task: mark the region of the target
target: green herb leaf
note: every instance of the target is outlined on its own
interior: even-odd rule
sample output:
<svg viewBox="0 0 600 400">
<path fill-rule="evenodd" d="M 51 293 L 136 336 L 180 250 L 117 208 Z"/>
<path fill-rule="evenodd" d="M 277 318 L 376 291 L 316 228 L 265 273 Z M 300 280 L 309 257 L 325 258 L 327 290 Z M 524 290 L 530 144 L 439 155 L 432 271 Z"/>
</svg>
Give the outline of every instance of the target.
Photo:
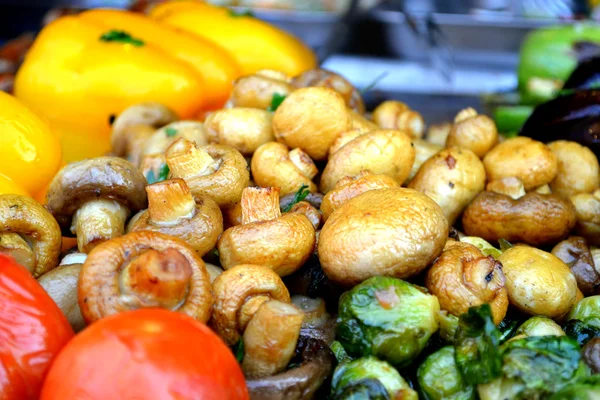
<svg viewBox="0 0 600 400">
<path fill-rule="evenodd" d="M 157 182 L 156 176 L 153 170 L 152 169 L 148 171 L 146 175 L 147 182 L 149 185 Z"/>
<path fill-rule="evenodd" d="M 254 13 L 249 9 L 243 10 L 239 10 L 229 9 L 229 14 L 230 16 L 235 18 L 242 17 L 254 17 Z"/>
<path fill-rule="evenodd" d="M 498 243 L 502 252 L 503 252 L 514 246 L 509 242 L 506 240 L 502 238 L 501 237 L 498 241 Z"/>
<path fill-rule="evenodd" d="M 236 343 L 233 347 L 233 352 L 235 356 L 237 361 L 241 364 L 243 360 L 244 356 L 244 344 L 243 339 L 240 339 L 237 344 Z"/>
<path fill-rule="evenodd" d="M 167 137 L 171 137 L 175 136 L 178 132 L 178 130 L 172 127 L 167 127 L 165 130 L 166 135 Z"/>
<path fill-rule="evenodd" d="M 271 104 L 267 109 L 267 111 L 274 112 L 281 104 L 285 99 L 287 95 L 283 95 L 278 93 L 274 93 L 272 99 Z"/>
<path fill-rule="evenodd" d="M 170 170 L 167 164 L 163 164 L 159 171 L 158 180 L 158 182 L 163 181 L 168 179 L 168 176 L 170 172 Z"/>
<path fill-rule="evenodd" d="M 370 91 L 383 79 L 390 73 L 387 70 L 379 75 L 369 84 L 361 90 L 359 92 L 363 95 Z"/>
<path fill-rule="evenodd" d="M 455 341 L 455 361 L 466 383 L 472 385 L 487 383 L 500 376 L 502 372 L 502 363 L 501 352 L 499 348 L 501 332 L 494 325 L 490 306 L 486 303 L 480 306 L 469 308 L 468 312 L 460 316 L 458 329 Z"/>
<path fill-rule="evenodd" d="M 119 42 L 134 45 L 132 46 L 140 47 L 144 45 L 144 43 L 142 40 L 134 38 L 131 35 L 124 31 L 115 30 L 111 30 L 111 31 L 104 33 L 100 38 L 101 41 L 110 42 Z"/>
<path fill-rule="evenodd" d="M 282 212 L 285 213 L 290 211 L 294 205 L 302 201 L 307 197 L 310 192 L 308 189 L 308 186 L 303 184 L 300 188 L 295 194 L 292 200 L 292 202 L 282 209 Z"/>
</svg>

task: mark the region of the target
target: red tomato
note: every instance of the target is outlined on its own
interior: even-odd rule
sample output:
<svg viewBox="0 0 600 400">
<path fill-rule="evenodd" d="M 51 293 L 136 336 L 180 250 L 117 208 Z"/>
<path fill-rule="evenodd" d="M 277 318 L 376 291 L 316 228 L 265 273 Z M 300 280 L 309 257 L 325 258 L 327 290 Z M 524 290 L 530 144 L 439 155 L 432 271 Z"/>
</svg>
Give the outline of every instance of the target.
<svg viewBox="0 0 600 400">
<path fill-rule="evenodd" d="M 49 372 L 42 391 L 41 400 L 105 400 L 109 399 L 132 400 L 185 400 L 189 399 L 244 400 L 249 399 L 243 374 L 232 353 L 222 340 L 206 326 L 186 315 L 161 309 L 141 309 L 134 311 L 120 313 L 95 322 L 75 337 L 58 355 Z"/>
<path fill-rule="evenodd" d="M 0 400 L 26 400 L 38 398 L 44 378 L 52 361 L 61 348 L 73 337 L 74 333 L 66 318 L 54 302 L 25 268 L 15 263 L 11 258 L 0 254 Z"/>
</svg>

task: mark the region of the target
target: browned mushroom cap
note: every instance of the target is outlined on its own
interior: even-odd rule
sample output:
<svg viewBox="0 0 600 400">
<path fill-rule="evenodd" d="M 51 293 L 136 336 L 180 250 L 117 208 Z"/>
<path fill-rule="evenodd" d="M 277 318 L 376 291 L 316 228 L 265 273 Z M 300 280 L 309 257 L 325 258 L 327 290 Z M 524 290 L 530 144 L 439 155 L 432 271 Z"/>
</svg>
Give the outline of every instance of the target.
<svg viewBox="0 0 600 400">
<path fill-rule="evenodd" d="M 300 400 L 314 398 L 317 392 L 326 379 L 331 375 L 335 364 L 335 358 L 327 344 L 322 341 L 300 336 L 296 350 L 298 360 L 293 358 L 292 362 L 298 361 L 299 366 L 271 377 L 256 379 L 247 379 L 247 385 L 252 399 L 266 400 Z"/>
<path fill-rule="evenodd" d="M 63 231 L 68 237 L 70 233 L 77 235 L 79 251 L 87 253 L 96 245 L 103 241 L 119 236 L 124 233 L 126 219 L 130 214 L 146 207 L 147 199 L 144 189 L 146 180 L 139 170 L 131 163 L 123 159 L 115 157 L 99 157 L 78 162 L 67 165 L 54 177 L 47 194 L 47 206 L 58 222 Z"/>
<path fill-rule="evenodd" d="M 412 138 L 422 138 L 425 131 L 425 123 L 423 117 L 417 112 L 411 109 L 405 104 L 401 102 L 393 100 L 389 100 L 380 104 L 373 112 L 373 121 L 379 126 L 384 129 L 396 129 L 407 132 Z"/>
<path fill-rule="evenodd" d="M 81 312 L 86 322 L 90 323 L 107 316 L 128 310 L 149 307 L 160 307 L 186 314 L 202 322 L 208 321 L 213 301 L 209 276 L 202 260 L 191 247 L 178 238 L 155 232 L 142 231 L 130 233 L 124 236 L 100 244 L 89 254 L 80 273 L 78 299 Z"/>
<path fill-rule="evenodd" d="M 351 127 L 353 130 L 357 130 L 361 133 L 367 133 L 374 130 L 381 129 L 378 125 L 373 122 L 357 112 L 350 109 Z"/>
<path fill-rule="evenodd" d="M 323 270 L 329 279 L 344 286 L 352 286 L 370 277 L 380 275 L 396 277 L 402 279 L 418 274 L 440 255 L 447 239 L 449 226 L 441 208 L 431 198 L 411 189 L 393 188 L 368 191 L 349 200 L 331 214 L 321 231 L 318 246 L 319 257 Z"/>
<path fill-rule="evenodd" d="M 327 158 L 329 148 L 339 134 L 351 129 L 351 121 L 350 114 L 341 95 L 334 90 L 323 87 L 309 87 L 296 90 L 289 95 L 276 110 L 273 117 L 273 131 L 277 140 L 292 148 L 301 148 L 315 160 L 323 160 Z"/>
<path fill-rule="evenodd" d="M 198 196 L 195 200 L 184 181 L 180 178 L 156 183 L 146 187 L 149 204 L 149 209 L 139 216 L 128 231 L 140 231 L 145 230 L 159 232 L 180 238 L 187 243 L 201 256 L 213 249 L 223 229 L 223 218 L 219 207 L 213 200 L 206 196 Z"/>
<path fill-rule="evenodd" d="M 571 203 L 557 195 L 552 194 L 548 195 L 531 192 L 516 200 L 506 195 L 487 191 L 479 194 L 471 204 L 465 210 L 462 220 L 464 230 L 467 235 L 480 237 L 488 241 L 494 242 L 502 238 L 511 242 L 521 242 L 537 246 L 554 244 L 565 238 L 575 225 L 576 220 L 575 209 Z"/>
<path fill-rule="evenodd" d="M 341 133 L 335 140 L 330 147 L 328 153 L 328 157 L 331 157 L 332 154 L 336 152 L 348 143 L 360 136 L 367 133 L 360 129 L 351 129 L 351 130 Z"/>
<path fill-rule="evenodd" d="M 560 242 L 552 249 L 552 254 L 562 260 L 571 270 L 577 281 L 577 286 L 585 296 L 589 296 L 597 294 L 597 289 L 600 284 L 600 275 L 597 269 L 591 252 L 585 239 L 581 237 L 573 236 Z"/>
<path fill-rule="evenodd" d="M 228 103 L 234 107 L 248 107 L 266 110 L 271 105 L 274 95 L 287 96 L 293 89 L 289 82 L 289 78 L 284 74 L 276 71 L 260 70 L 254 74 L 242 77 L 235 81 Z"/>
<path fill-rule="evenodd" d="M 498 143 L 498 134 L 496 126 L 492 119 L 484 115 L 480 115 L 472 108 L 468 108 L 459 112 L 456 116 L 452 127 L 447 138 L 446 147 L 457 147 L 469 149 L 479 157 L 484 157 L 489 150 Z"/>
<path fill-rule="evenodd" d="M 150 157 L 157 154 L 164 155 L 168 147 L 178 139 L 184 138 L 192 142 L 197 146 L 203 146 L 209 143 L 208 135 L 205 128 L 204 124 L 197 121 L 178 121 L 169 124 L 155 131 L 154 133 L 146 142 L 143 153 L 143 157 Z"/>
<path fill-rule="evenodd" d="M 334 90 L 341 94 L 348 107 L 362 115 L 365 111 L 365 107 L 364 102 L 360 93 L 350 82 L 340 75 L 328 70 L 318 68 L 306 71 L 292 80 L 292 85 L 294 88 L 317 87 L 326 87 Z"/>
<path fill-rule="evenodd" d="M 389 175 L 401 184 L 405 181 L 411 170 L 415 157 L 415 150 L 408 135 L 400 131 L 392 130 L 377 130 L 360 136 L 348 143 L 331 155 L 321 177 L 320 187 L 322 192 L 326 193 L 333 189 L 336 183 L 344 177 L 357 175 L 361 170 L 369 170 L 374 173 Z"/>
<path fill-rule="evenodd" d="M 212 288 L 215 298 L 210 324 L 213 328 L 226 343 L 233 345 L 239 341 L 248 323 L 261 305 L 270 300 L 276 300 L 287 303 L 291 302 L 288 290 L 279 276 L 269 268 L 257 265 L 242 264 L 225 271 L 213 281 Z"/>
<path fill-rule="evenodd" d="M 495 323 L 498 324 L 503 320 L 508 308 L 508 296 L 505 284 L 505 278 L 500 264 L 491 256 L 486 257 L 475 246 L 463 242 L 449 241 L 441 255 L 429 270 L 426 279 L 426 285 L 429 291 L 439 299 L 441 308 L 456 316 L 460 315 L 468 311 L 469 307 L 486 303 L 490 305 Z"/>
<path fill-rule="evenodd" d="M 397 188 L 401 185 L 390 176 L 373 174 L 369 171 L 361 171 L 358 175 L 351 177 L 346 177 L 337 182 L 336 186 L 324 196 L 321 206 L 324 221 L 328 219 L 332 212 L 349 200 L 365 192 L 372 190 L 390 188 Z"/>
<path fill-rule="evenodd" d="M 61 248 L 61 231 L 55 219 L 44 207 L 29 197 L 13 194 L 0 195 L 0 253 L 7 253 L 14 257 L 16 261 L 26 267 L 35 278 L 49 271 L 57 266 Z"/>
<path fill-rule="evenodd" d="M 593 338 L 585 344 L 582 349 L 582 359 L 592 370 L 596 374 L 600 373 L 600 338 Z"/>
<path fill-rule="evenodd" d="M 600 190 L 596 190 L 593 194 L 583 193 L 569 197 L 575 208 L 577 219 L 575 230 L 577 234 L 583 237 L 592 245 L 600 246 Z"/>
<path fill-rule="evenodd" d="M 298 213 L 303 215 L 307 217 L 312 224 L 315 230 L 318 230 L 321 224 L 322 220 L 322 216 L 320 212 L 312 205 L 308 202 L 304 201 L 300 201 L 292 206 L 292 208 L 288 211 L 291 213 Z"/>
<path fill-rule="evenodd" d="M 242 190 L 248 185 L 249 179 L 248 166 L 243 156 L 236 150 L 230 147 L 221 145 L 210 145 L 198 147 L 188 140 L 181 138 L 176 141 L 167 149 L 166 160 L 171 172 L 171 178 L 183 178 L 194 196 L 205 195 L 212 198 L 220 207 L 228 208 L 234 206 L 241 198 Z"/>
<path fill-rule="evenodd" d="M 281 276 L 289 275 L 302 266 L 312 253 L 315 245 L 315 230 L 312 223 L 305 215 L 297 213 L 287 213 L 282 216 L 279 206 L 279 190 L 275 188 L 247 188 L 243 190 L 242 201 L 242 225 L 231 227 L 224 232 L 218 242 L 218 248 L 222 267 L 228 269 L 239 264 L 253 264 L 266 266 L 272 269 Z"/>
<path fill-rule="evenodd" d="M 316 185 L 311 181 L 319 171 L 308 154 L 298 148 L 294 149 L 290 151 L 283 143 L 271 142 L 262 145 L 257 149 L 252 158 L 251 165 L 252 176 L 257 184 L 262 187 L 279 187 L 282 195 L 290 193 L 294 193 L 303 185 L 307 186 L 309 191 L 313 192 L 317 190 Z"/>
<path fill-rule="evenodd" d="M 121 157 L 126 157 L 135 165 L 139 165 L 140 161 L 146 141 L 153 135 L 155 130 L 178 119 L 176 114 L 171 110 L 161 104 L 152 102 L 147 102 L 134 105 L 126 109 L 117 117 L 112 125 L 111 144 L 114 155 Z"/>
</svg>

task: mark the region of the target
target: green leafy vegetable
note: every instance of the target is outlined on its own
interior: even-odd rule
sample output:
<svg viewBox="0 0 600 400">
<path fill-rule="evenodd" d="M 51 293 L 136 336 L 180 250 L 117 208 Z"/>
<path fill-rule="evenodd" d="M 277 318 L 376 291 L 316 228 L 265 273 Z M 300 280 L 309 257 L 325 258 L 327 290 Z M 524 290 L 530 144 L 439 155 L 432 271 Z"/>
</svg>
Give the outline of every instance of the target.
<svg viewBox="0 0 600 400">
<path fill-rule="evenodd" d="M 567 322 L 564 327 L 564 331 L 566 335 L 577 341 L 580 346 L 584 345 L 590 340 L 597 337 L 600 337 L 600 328 L 589 324 L 580 320 L 574 319 Z"/>
<path fill-rule="evenodd" d="M 176 135 L 178 131 L 178 130 L 172 127 L 167 127 L 165 130 L 166 136 L 168 137 L 172 137 Z"/>
<path fill-rule="evenodd" d="M 515 336 L 516 332 L 519 327 L 526 319 L 514 313 L 508 313 L 504 320 L 499 324 L 498 328 L 501 332 L 500 343 L 503 343 Z"/>
<path fill-rule="evenodd" d="M 237 344 L 235 344 L 233 348 L 233 352 L 235 356 L 237 361 L 241 364 L 243 360 L 244 356 L 244 344 L 243 339 L 240 339 Z"/>
<path fill-rule="evenodd" d="M 498 241 L 499 247 L 500 245 L 500 250 L 503 252 L 514 246 L 509 242 L 506 240 L 502 238 L 501 237 Z"/>
<path fill-rule="evenodd" d="M 128 33 L 124 31 L 115 30 L 111 30 L 101 35 L 100 40 L 106 42 L 118 42 L 132 45 L 138 47 L 144 46 L 144 42 L 142 40 L 134 38 Z"/>
<path fill-rule="evenodd" d="M 267 111 L 273 112 L 277 110 L 277 109 L 282 103 L 285 100 L 286 96 L 278 93 L 274 93 L 272 99 L 270 106 L 267 109 Z"/>
<path fill-rule="evenodd" d="M 283 208 L 281 212 L 285 213 L 290 211 L 294 205 L 301 201 L 302 201 L 307 197 L 310 192 L 308 189 L 308 186 L 303 184 L 298 190 L 295 194 L 290 204 Z"/>
<path fill-rule="evenodd" d="M 149 185 L 152 184 L 163 181 L 167 179 L 170 171 L 168 165 L 164 164 L 160 167 L 157 177 L 156 175 L 152 169 L 147 172 L 146 178 Z"/>
<path fill-rule="evenodd" d="M 594 400 L 600 398 L 600 374 L 578 379 L 568 384 L 548 399 L 550 400 Z"/>
<path fill-rule="evenodd" d="M 229 9 L 228 11 L 230 16 L 235 18 L 244 17 L 254 17 L 254 13 L 249 9 L 243 10 L 239 10 Z"/>
<path fill-rule="evenodd" d="M 432 400 L 466 400 L 475 399 L 475 392 L 474 387 L 466 384 L 455 363 L 455 349 L 451 346 L 447 346 L 432 354 L 419 366 L 417 374 L 419 385 L 425 399 Z"/>
<path fill-rule="evenodd" d="M 502 367 L 501 354 L 499 349 L 501 333 L 493 323 L 491 308 L 487 303 L 477 307 L 471 307 L 468 312 L 460 316 L 457 334 L 455 341 L 455 358 L 458 368 L 467 384 L 472 385 L 486 383 L 500 376 Z"/>
<path fill-rule="evenodd" d="M 453 344 L 456 336 L 456 332 L 458 329 L 458 317 L 451 314 L 444 310 L 443 310 L 438 313 L 439 331 L 439 336 L 445 343 L 449 344 Z"/>
<path fill-rule="evenodd" d="M 391 399 L 386 389 L 378 379 L 367 378 L 358 381 L 348 386 L 340 393 L 335 396 L 335 400 L 391 400 Z"/>
<path fill-rule="evenodd" d="M 553 335 L 560 336 L 565 335 L 565 334 L 559 325 L 551 319 L 543 316 L 534 316 L 525 321 L 516 331 L 516 335 L 537 336 L 549 336 Z"/>
<path fill-rule="evenodd" d="M 389 73 L 387 70 L 376 77 L 375 78 L 371 83 L 366 86 L 361 90 L 360 91 L 361 95 L 363 95 L 367 93 L 373 89 L 380 81 L 386 77 Z"/>
<path fill-rule="evenodd" d="M 333 352 L 339 364 L 340 363 L 348 361 L 352 361 L 352 359 L 347 353 L 339 341 L 334 341 L 330 346 L 331 351 Z"/>
</svg>

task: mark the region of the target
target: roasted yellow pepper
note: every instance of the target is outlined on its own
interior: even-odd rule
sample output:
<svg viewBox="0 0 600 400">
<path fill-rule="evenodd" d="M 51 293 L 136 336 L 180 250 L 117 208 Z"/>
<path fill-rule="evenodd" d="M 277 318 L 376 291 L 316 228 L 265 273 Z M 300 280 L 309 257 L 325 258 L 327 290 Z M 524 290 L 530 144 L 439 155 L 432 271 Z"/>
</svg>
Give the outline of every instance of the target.
<svg viewBox="0 0 600 400">
<path fill-rule="evenodd" d="M 279 70 L 291 76 L 297 75 L 309 69 L 316 67 L 317 62 L 315 54 L 303 43 L 291 35 L 269 24 L 247 15 L 238 14 L 228 9 L 194 1 L 179 1 L 173 2 L 161 3 L 151 10 L 150 15 L 160 21 L 172 26 L 214 42 L 227 50 L 235 57 L 242 69 L 243 74 L 251 74 L 261 69 L 270 69 Z"/>
<path fill-rule="evenodd" d="M 12 96 L 0 91 L 0 194 L 12 193 L 32 196 L 38 199 L 42 198 L 47 186 L 61 165 L 61 152 L 59 140 L 55 137 L 46 124 L 25 106 Z"/>
<path fill-rule="evenodd" d="M 60 138 L 66 162 L 102 155 L 109 151 L 110 123 L 114 117 L 130 105 L 146 101 L 159 102 L 174 110 L 181 118 L 193 118 L 207 106 L 207 88 L 202 77 L 194 67 L 158 45 L 149 36 L 147 42 L 126 32 L 107 29 L 108 25 L 96 24 L 86 17 L 67 16 L 58 19 L 44 28 L 36 39 L 16 77 L 14 90 L 16 96 L 36 113 L 46 118 L 52 131 Z M 173 48 L 181 49 L 173 42 Z"/>
</svg>

